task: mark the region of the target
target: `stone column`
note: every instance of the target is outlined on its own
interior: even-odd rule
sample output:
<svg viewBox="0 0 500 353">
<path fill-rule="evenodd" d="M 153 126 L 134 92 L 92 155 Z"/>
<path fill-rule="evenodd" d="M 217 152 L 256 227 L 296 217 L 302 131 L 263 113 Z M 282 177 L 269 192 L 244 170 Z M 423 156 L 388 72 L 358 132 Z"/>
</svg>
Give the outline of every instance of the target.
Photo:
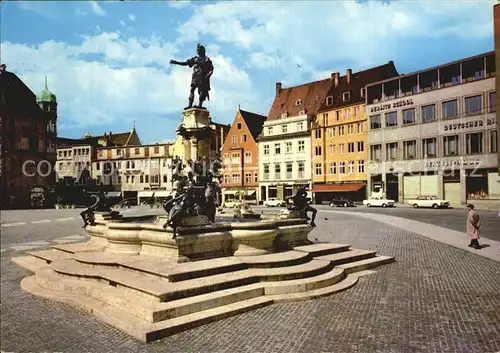
<svg viewBox="0 0 500 353">
<path fill-rule="evenodd" d="M 372 188 L 372 175 L 368 173 L 367 178 L 366 196 L 366 200 L 367 199 L 371 196 Z"/>
<path fill-rule="evenodd" d="M 460 169 L 460 190 L 461 200 L 461 204 L 466 204 L 467 202 L 466 183 L 466 170 L 464 169 Z"/>
<path fill-rule="evenodd" d="M 405 203 L 404 196 L 404 182 L 403 173 L 398 173 L 398 188 L 399 202 L 400 204 L 404 204 Z"/>
<path fill-rule="evenodd" d="M 387 197 L 387 175 L 384 170 L 382 174 L 382 182 L 383 188 L 382 190 L 384 197 Z"/>
<path fill-rule="evenodd" d="M 194 161 L 198 161 L 198 142 L 197 138 L 191 138 L 190 143 L 191 150 L 190 153 L 190 158 Z"/>
<path fill-rule="evenodd" d="M 444 179 L 442 171 L 438 171 L 438 195 L 435 195 L 440 199 L 444 199 Z"/>
</svg>

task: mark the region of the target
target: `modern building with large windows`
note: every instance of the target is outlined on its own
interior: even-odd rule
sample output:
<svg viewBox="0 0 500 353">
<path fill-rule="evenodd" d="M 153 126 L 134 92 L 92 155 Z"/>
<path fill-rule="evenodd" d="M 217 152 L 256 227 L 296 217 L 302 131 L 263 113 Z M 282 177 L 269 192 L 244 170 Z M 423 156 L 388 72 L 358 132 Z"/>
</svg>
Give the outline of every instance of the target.
<svg viewBox="0 0 500 353">
<path fill-rule="evenodd" d="M 460 205 L 472 200 L 476 202 L 497 202 L 500 198 L 500 185 L 498 181 L 498 163 L 497 159 L 498 137 L 495 110 L 495 58 L 494 51 L 380 82 L 367 86 L 368 141 L 369 145 L 368 186 L 371 193 L 380 193 L 400 202 L 420 196 L 429 195 L 447 199 L 454 205 Z"/>
</svg>

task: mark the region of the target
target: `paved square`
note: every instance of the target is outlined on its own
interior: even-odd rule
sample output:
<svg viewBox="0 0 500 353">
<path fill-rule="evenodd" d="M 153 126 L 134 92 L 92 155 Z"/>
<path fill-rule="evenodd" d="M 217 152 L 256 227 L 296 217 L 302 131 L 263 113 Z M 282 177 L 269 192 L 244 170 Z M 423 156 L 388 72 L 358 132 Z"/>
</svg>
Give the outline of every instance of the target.
<svg viewBox="0 0 500 353">
<path fill-rule="evenodd" d="M 366 218 L 344 214 L 320 212 L 318 216 L 318 227 L 311 233 L 317 240 L 351 244 L 355 247 L 378 250 L 382 254 L 396 256 L 397 262 L 376 269 L 377 273 L 361 279 L 357 285 L 347 291 L 325 298 L 301 302 L 274 305 L 187 331 L 149 344 L 139 343 L 121 332 L 67 306 L 31 296 L 20 289 L 19 281 L 27 273 L 8 260 L 12 252 L 2 252 L 1 331 L 1 347 L 2 351 L 123 352 L 369 352 L 498 352 L 500 346 L 500 263 Z"/>
</svg>

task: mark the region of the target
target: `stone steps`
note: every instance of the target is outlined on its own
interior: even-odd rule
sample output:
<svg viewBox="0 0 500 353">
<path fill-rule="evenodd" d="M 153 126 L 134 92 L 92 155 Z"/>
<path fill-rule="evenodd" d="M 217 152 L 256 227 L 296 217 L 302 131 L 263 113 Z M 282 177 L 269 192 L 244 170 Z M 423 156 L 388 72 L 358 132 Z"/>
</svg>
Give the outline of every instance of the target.
<svg viewBox="0 0 500 353">
<path fill-rule="evenodd" d="M 61 244 L 52 246 L 52 248 L 60 251 L 68 253 L 73 254 L 81 252 L 94 252 L 103 251 L 105 247 L 105 245 L 97 244 L 90 241 L 88 242 L 83 243 Z"/>
<path fill-rule="evenodd" d="M 314 257 L 314 259 L 328 261 L 332 264 L 336 266 L 352 262 L 366 259 L 375 257 L 377 252 L 376 251 L 356 249 L 351 249 L 351 250 L 338 253 L 331 254 Z"/>
<path fill-rule="evenodd" d="M 386 264 L 388 264 L 395 261 L 395 258 L 390 256 L 377 256 L 370 258 L 361 260 L 347 263 L 346 264 L 338 265 L 337 267 L 342 269 L 346 271 L 347 274 L 361 271 L 380 266 Z"/>
<path fill-rule="evenodd" d="M 295 251 L 300 251 L 308 253 L 313 257 L 322 257 L 320 256 L 331 254 L 343 252 L 349 250 L 350 246 L 351 245 L 345 244 L 321 243 L 317 243 L 313 244 L 295 247 L 294 248 Z"/>
<path fill-rule="evenodd" d="M 46 261 L 47 265 L 55 261 L 69 259 L 71 258 L 71 254 L 66 252 L 59 251 L 55 249 L 45 249 L 47 250 L 30 251 L 26 253 L 36 258 Z"/>
<path fill-rule="evenodd" d="M 237 259 L 244 263 L 250 268 L 259 268 L 280 267 L 291 266 L 305 263 L 311 260 L 312 258 L 309 253 L 301 251 L 291 250 L 293 251 L 288 251 L 263 255 L 251 256 L 241 256 Z"/>
<path fill-rule="evenodd" d="M 19 256 L 11 258 L 11 260 L 19 266 L 33 273 L 42 268 L 49 268 L 49 263 L 48 265 L 47 261 L 41 259 L 30 255 L 26 255 L 28 256 Z"/>
</svg>

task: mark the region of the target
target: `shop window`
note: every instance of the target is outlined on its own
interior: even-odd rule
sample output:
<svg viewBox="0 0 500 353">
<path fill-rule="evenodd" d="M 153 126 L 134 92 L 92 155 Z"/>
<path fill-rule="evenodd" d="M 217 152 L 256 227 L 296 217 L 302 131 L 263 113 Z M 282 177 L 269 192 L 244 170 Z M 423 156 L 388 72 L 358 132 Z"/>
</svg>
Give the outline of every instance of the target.
<svg viewBox="0 0 500 353">
<path fill-rule="evenodd" d="M 466 134 L 466 154 L 478 154 L 483 153 L 483 133 L 482 132 L 478 133 Z"/>
<path fill-rule="evenodd" d="M 388 127 L 398 126 L 397 117 L 397 112 L 390 112 L 385 114 L 385 126 Z"/>
<path fill-rule="evenodd" d="M 452 101 L 443 102 L 442 105 L 442 115 L 443 119 L 451 118 L 459 116 L 458 115 L 458 101 L 456 100 L 450 100 Z"/>
<path fill-rule="evenodd" d="M 410 141 L 404 141 L 403 146 L 404 144 L 404 159 L 415 159 L 416 157 L 416 141 L 414 140 Z"/>
<path fill-rule="evenodd" d="M 420 109 L 422 109 L 422 122 L 426 122 L 435 121 L 436 119 L 435 108 L 435 104 L 431 105 L 424 106 Z"/>
<path fill-rule="evenodd" d="M 436 138 L 430 138 L 428 139 L 423 139 L 422 142 L 422 147 L 424 157 L 436 157 L 437 155 L 437 143 Z"/>
<path fill-rule="evenodd" d="M 380 115 L 370 116 L 370 126 L 371 130 L 380 129 L 381 127 L 381 117 Z"/>
<path fill-rule="evenodd" d="M 466 178 L 466 191 L 468 200 L 472 200 L 489 199 L 488 174 L 486 170 L 472 170 Z"/>
<path fill-rule="evenodd" d="M 268 190 L 269 196 L 268 194 L 269 198 L 277 198 L 277 188 L 275 187 L 269 187 Z"/>
<path fill-rule="evenodd" d="M 447 136 L 443 137 L 444 147 L 444 155 L 446 156 L 450 156 L 459 155 L 459 137 L 458 135 L 455 135 L 451 136 Z"/>
<path fill-rule="evenodd" d="M 481 95 L 478 95 L 474 96 L 465 98 L 465 115 L 473 115 L 478 114 L 481 112 L 482 108 L 482 97 Z"/>
</svg>

